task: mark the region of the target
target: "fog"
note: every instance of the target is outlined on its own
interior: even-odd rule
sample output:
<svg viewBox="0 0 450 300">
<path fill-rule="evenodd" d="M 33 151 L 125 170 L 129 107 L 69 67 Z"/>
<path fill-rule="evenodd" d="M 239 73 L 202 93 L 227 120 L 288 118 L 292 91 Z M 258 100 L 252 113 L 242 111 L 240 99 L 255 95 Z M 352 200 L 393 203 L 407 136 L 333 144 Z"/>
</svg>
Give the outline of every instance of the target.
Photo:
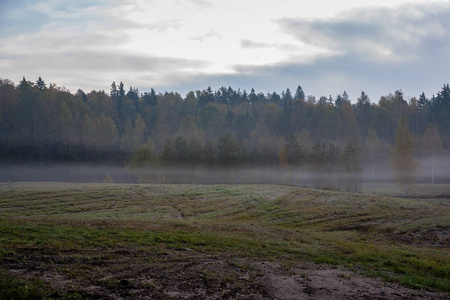
<svg viewBox="0 0 450 300">
<path fill-rule="evenodd" d="M 108 173 L 113 178 L 115 182 L 125 183 L 130 182 L 138 182 L 120 166 L 104 166 L 94 165 L 72 164 L 53 164 L 49 165 L 29 164 L 24 164 L 22 165 L 6 165 L 0 166 L 0 181 L 5 182 L 67 182 L 94 183 L 103 182 Z"/>
<path fill-rule="evenodd" d="M 60 164 L 41 165 L 37 164 L 29 165 L 0 165 L 0 182 L 64 182 L 101 183 L 109 180 L 118 183 L 166 183 L 207 184 L 280 184 L 357 191 L 362 183 L 377 182 L 396 182 L 388 159 L 384 161 L 364 164 L 361 174 L 348 174 L 343 172 L 329 171 L 315 172 L 305 168 L 290 169 L 274 168 L 261 168 L 253 167 L 234 169 L 203 169 L 175 168 L 129 169 L 122 166 L 106 165 Z M 450 157 L 446 157 L 421 159 L 419 174 L 417 183 L 431 183 L 434 174 L 434 183 L 450 183 Z"/>
</svg>

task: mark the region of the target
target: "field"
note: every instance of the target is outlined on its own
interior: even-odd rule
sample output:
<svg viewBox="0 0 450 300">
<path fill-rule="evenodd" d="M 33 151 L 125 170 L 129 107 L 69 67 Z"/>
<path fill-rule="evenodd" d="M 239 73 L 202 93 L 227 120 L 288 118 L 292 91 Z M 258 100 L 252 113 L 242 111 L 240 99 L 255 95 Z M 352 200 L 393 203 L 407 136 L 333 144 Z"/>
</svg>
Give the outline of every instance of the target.
<svg viewBox="0 0 450 300">
<path fill-rule="evenodd" d="M 363 188 L 364 194 L 357 194 L 273 185 L 158 185 L 23 183 L 2 183 L 0 187 L 0 299 L 283 299 L 425 299 L 448 299 L 450 294 L 450 187 L 446 185 L 422 185 L 411 188 L 406 199 L 404 191 L 394 186 L 367 185 Z"/>
</svg>

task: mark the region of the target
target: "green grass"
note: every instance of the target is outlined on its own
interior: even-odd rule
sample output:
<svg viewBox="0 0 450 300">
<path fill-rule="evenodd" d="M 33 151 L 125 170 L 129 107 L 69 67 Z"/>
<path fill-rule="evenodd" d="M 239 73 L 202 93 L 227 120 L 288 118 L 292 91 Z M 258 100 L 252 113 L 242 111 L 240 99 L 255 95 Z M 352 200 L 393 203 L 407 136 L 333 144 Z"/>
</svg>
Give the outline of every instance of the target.
<svg viewBox="0 0 450 300">
<path fill-rule="evenodd" d="M 25 264 L 24 251 L 33 251 L 38 254 L 64 257 L 63 253 L 74 253 L 82 260 L 84 251 L 98 251 L 105 254 L 112 249 L 138 249 L 152 253 L 169 249 L 176 250 L 191 249 L 198 252 L 287 262 L 308 261 L 344 266 L 374 276 L 418 288 L 432 289 L 446 292 L 450 291 L 450 256 L 449 249 L 450 209 L 449 200 L 431 201 L 419 198 L 396 198 L 374 194 L 356 194 L 270 185 L 133 185 L 111 184 L 0 184 L 0 270 L 7 270 L 6 262 L 13 261 L 17 264 Z M 84 274 L 81 269 L 71 275 L 76 277 Z M 427 195 L 432 195 L 433 189 L 427 189 Z M 12 290 L 27 292 L 18 287 Z M 82 266 L 89 268 L 89 261 Z M 14 285 L 24 286 L 20 281 Z M 0 284 L 7 285 L 11 280 Z"/>
</svg>

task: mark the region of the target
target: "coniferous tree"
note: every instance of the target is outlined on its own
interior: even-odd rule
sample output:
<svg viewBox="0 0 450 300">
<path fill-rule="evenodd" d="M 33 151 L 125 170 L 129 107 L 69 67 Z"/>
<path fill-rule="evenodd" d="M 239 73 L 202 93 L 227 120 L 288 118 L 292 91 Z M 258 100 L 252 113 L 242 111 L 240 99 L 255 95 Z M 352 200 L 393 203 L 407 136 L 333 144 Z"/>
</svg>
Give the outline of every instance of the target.
<svg viewBox="0 0 450 300">
<path fill-rule="evenodd" d="M 86 103 L 87 101 L 87 96 L 85 92 L 83 91 L 84 90 L 78 89 L 75 95 L 75 97 L 81 100 L 82 102 Z"/>
<path fill-rule="evenodd" d="M 245 89 L 242 94 L 241 99 L 239 103 L 240 104 L 245 103 L 249 101 L 248 99 L 248 95 Z"/>
<path fill-rule="evenodd" d="M 136 104 L 139 99 L 139 92 L 138 88 L 130 86 L 130 88 L 126 95 L 126 96 Z"/>
<path fill-rule="evenodd" d="M 0 151 L 4 153 L 8 151 L 7 149 L 14 147 L 13 137 L 15 136 L 14 131 L 16 117 L 14 112 L 17 107 L 17 92 L 14 86 L 14 83 L 9 80 L 5 79 L 0 79 Z M 0 153 L 0 158 L 2 155 Z"/>
<path fill-rule="evenodd" d="M 350 99 L 346 91 L 344 91 L 342 95 L 342 101 L 345 102 L 350 103 Z"/>
<path fill-rule="evenodd" d="M 434 121 L 438 128 L 440 133 L 444 139 L 444 144 L 447 148 L 450 147 L 450 85 L 446 83 L 442 88 L 437 94 L 436 96 L 433 96 L 430 102 L 430 109 L 432 114 L 431 119 Z"/>
<path fill-rule="evenodd" d="M 44 126 L 43 121 L 44 103 L 40 93 L 36 94 L 36 89 L 31 82 L 27 81 L 24 76 L 18 88 L 18 105 L 21 109 L 17 111 L 17 120 L 19 120 L 18 126 L 19 134 L 19 138 L 21 139 L 21 143 L 25 148 L 26 155 L 30 159 L 37 159 L 38 147 L 41 141 Z"/>
<path fill-rule="evenodd" d="M 341 109 L 343 101 L 341 95 L 337 95 L 336 99 L 334 105 L 335 103 L 335 107 L 338 107 L 336 108 Z"/>
<path fill-rule="evenodd" d="M 121 81 L 119 85 L 118 94 L 119 97 L 124 97 L 126 95 L 125 92 L 124 85 L 122 81 Z"/>
<path fill-rule="evenodd" d="M 361 138 L 365 138 L 368 132 L 369 128 L 372 124 L 373 114 L 370 100 L 367 94 L 363 91 L 362 91 L 360 96 L 357 100 L 357 102 L 355 106 L 354 111 L 356 118 L 356 120 L 361 130 Z"/>
<path fill-rule="evenodd" d="M 288 136 L 294 133 L 295 133 L 291 123 L 293 112 L 294 114 L 294 103 L 292 95 L 289 88 L 287 88 L 285 92 L 282 92 L 282 112 L 280 117 L 281 117 L 279 124 L 281 128 L 281 132 L 284 136 Z"/>
<path fill-rule="evenodd" d="M 421 111 L 423 111 L 426 107 L 430 105 L 430 103 L 426 96 L 425 96 L 424 92 L 422 92 L 419 97 L 418 106 Z"/>
<path fill-rule="evenodd" d="M 258 98 L 254 89 L 252 88 L 250 93 L 248 97 L 248 101 L 252 104 L 256 103 L 257 101 L 258 103 Z"/>
<path fill-rule="evenodd" d="M 203 107 L 211 103 L 215 102 L 215 98 L 211 88 L 209 85 L 208 88 L 199 93 L 198 97 L 196 98 L 198 99 L 197 106 L 197 111 Z"/>
<path fill-rule="evenodd" d="M 181 114 L 184 117 L 191 117 L 195 116 L 196 112 L 197 104 L 197 99 L 194 92 L 192 92 L 192 91 L 188 93 L 185 98 L 182 105 Z"/>
<path fill-rule="evenodd" d="M 152 87 L 151 90 L 149 93 L 147 92 L 144 93 L 143 98 L 143 102 L 144 106 L 149 106 L 153 107 L 158 105 L 158 103 L 155 91 Z"/>
<path fill-rule="evenodd" d="M 44 81 L 41 77 L 40 75 L 36 83 L 36 85 L 38 88 L 38 89 L 42 91 L 43 90 L 46 88 L 46 85 Z"/>
<path fill-rule="evenodd" d="M 300 85 L 297 88 L 294 98 L 294 100 L 305 100 L 305 92 L 304 94 L 303 90 Z"/>
<path fill-rule="evenodd" d="M 329 97 L 327 101 L 328 101 L 328 104 L 332 105 L 333 103 L 333 99 L 331 95 L 329 95 Z"/>
<path fill-rule="evenodd" d="M 114 80 L 111 85 L 110 94 L 111 97 L 113 98 L 118 96 L 117 86 Z"/>
</svg>

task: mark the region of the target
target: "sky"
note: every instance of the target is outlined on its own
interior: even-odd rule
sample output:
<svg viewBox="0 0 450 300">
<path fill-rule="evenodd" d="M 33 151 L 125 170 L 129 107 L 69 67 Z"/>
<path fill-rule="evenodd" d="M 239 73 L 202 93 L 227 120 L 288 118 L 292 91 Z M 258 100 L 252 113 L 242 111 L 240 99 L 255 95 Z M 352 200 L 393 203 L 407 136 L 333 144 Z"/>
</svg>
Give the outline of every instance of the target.
<svg viewBox="0 0 450 300">
<path fill-rule="evenodd" d="M 65 1 L 59 0 L 0 0 L 0 78 L 7 78 L 18 84 L 23 76 L 34 83 L 40 75 L 47 84 L 52 83 L 65 87 L 74 93 L 80 88 L 86 92 L 93 90 L 110 90 L 111 83 L 122 81 L 127 89 L 132 86 L 144 92 L 153 88 L 158 92 L 178 92 L 184 97 L 188 91 L 202 90 L 210 86 L 214 91 L 222 86 L 249 91 L 253 88 L 258 92 L 281 92 L 289 88 L 294 93 L 299 84 L 307 95 L 334 97 L 346 91 L 354 103 L 363 90 L 376 103 L 383 96 L 401 89 L 406 97 L 418 96 L 423 92 L 429 97 L 438 92 L 444 84 L 450 83 L 450 1 L 402 0 L 352 0 L 320 0 L 310 1 L 278 0 L 274 1 L 226 0 L 124 0 L 118 1 L 96 0 Z"/>
</svg>

